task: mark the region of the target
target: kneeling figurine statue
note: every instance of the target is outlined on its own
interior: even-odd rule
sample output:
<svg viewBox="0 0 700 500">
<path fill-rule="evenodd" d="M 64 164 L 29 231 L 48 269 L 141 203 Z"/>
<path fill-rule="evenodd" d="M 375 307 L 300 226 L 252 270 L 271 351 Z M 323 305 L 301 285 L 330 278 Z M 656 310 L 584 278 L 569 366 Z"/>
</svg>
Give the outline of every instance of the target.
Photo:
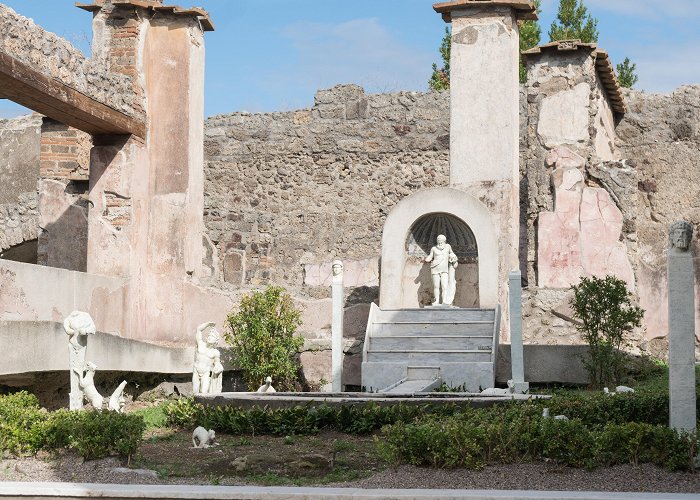
<svg viewBox="0 0 700 500">
<path fill-rule="evenodd" d="M 206 430 L 203 426 L 199 426 L 193 431 L 192 440 L 194 448 L 207 448 L 214 445 L 215 434 L 215 430 Z"/>
</svg>

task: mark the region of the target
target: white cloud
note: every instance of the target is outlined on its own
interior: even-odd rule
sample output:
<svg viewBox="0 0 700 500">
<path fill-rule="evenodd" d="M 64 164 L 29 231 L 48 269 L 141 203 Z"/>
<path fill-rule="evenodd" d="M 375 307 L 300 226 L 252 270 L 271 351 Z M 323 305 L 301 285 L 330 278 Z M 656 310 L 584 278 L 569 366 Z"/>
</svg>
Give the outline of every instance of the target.
<svg viewBox="0 0 700 500">
<path fill-rule="evenodd" d="M 641 17 L 651 19 L 655 19 L 667 17 L 693 18 L 700 17 L 700 13 L 697 0 L 670 0 L 663 2 L 656 0 L 586 0 L 586 4 L 589 8 L 589 12 L 604 11 L 610 11 L 632 17 Z"/>
<path fill-rule="evenodd" d="M 376 92 L 402 90 L 422 90 L 426 89 L 434 54 L 403 45 L 375 18 L 353 20 L 339 24 L 300 22 L 287 26 L 281 34 L 290 40 L 296 52 L 297 59 L 290 66 L 285 78 L 320 87 L 330 86 L 340 83 L 357 83 L 363 85 L 367 91 Z"/>
<path fill-rule="evenodd" d="M 638 55 L 632 58 L 637 65 L 637 72 L 639 76 L 639 83 L 634 87 L 650 92 L 669 92 L 681 85 L 700 82 L 700 60 L 697 56 L 699 42 L 689 44 L 668 46 L 658 45 L 647 48 Z"/>
</svg>

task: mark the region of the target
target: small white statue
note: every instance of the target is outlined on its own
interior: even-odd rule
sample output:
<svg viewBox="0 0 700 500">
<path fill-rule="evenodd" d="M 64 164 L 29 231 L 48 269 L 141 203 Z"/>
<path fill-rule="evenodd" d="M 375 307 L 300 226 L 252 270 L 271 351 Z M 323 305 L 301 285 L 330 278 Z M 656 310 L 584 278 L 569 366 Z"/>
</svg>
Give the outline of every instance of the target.
<svg viewBox="0 0 700 500">
<path fill-rule="evenodd" d="M 260 393 L 273 393 L 277 392 L 271 384 L 272 380 L 270 376 L 267 376 L 265 380 L 265 384 L 264 384 L 258 388 L 257 392 Z"/>
<path fill-rule="evenodd" d="M 616 393 L 633 393 L 636 391 L 632 388 L 627 386 L 622 386 L 622 385 L 616 387 Z"/>
<path fill-rule="evenodd" d="M 96 327 L 94 322 L 88 313 L 80 311 L 73 311 L 63 321 L 64 330 L 69 337 L 69 358 L 71 390 L 69 398 L 69 406 L 71 410 L 77 410 L 82 408 L 84 394 L 80 388 L 80 384 L 78 374 L 83 372 L 85 368 L 85 361 L 87 346 L 87 336 L 96 334 Z"/>
<path fill-rule="evenodd" d="M 453 252 L 451 246 L 447 244 L 445 235 L 438 235 L 437 240 L 437 245 L 432 247 L 429 254 L 424 260 L 430 263 L 434 297 L 432 305 L 435 306 L 439 304 L 442 292 L 442 304 L 447 305 L 451 305 L 454 299 L 456 288 L 455 270 L 458 265 L 458 258 Z"/>
<path fill-rule="evenodd" d="M 87 361 L 83 370 L 77 370 L 74 366 L 73 370 L 78 374 L 79 380 L 79 386 L 85 396 L 96 410 L 101 410 L 103 405 L 104 398 L 98 392 L 94 384 L 94 375 L 97 367 L 94 363 Z"/>
<path fill-rule="evenodd" d="M 198 426 L 193 432 L 192 436 L 193 448 L 207 448 L 214 445 L 215 434 L 215 430 L 206 430 L 203 426 Z"/>
<path fill-rule="evenodd" d="M 544 407 L 546 408 L 543 408 L 542 416 L 545 420 L 546 419 L 550 418 L 550 412 L 549 408 Z M 557 415 L 553 418 L 556 420 L 569 420 L 567 416 L 563 415 Z"/>
<path fill-rule="evenodd" d="M 220 359 L 220 351 L 214 347 L 219 343 L 219 332 L 214 328 L 215 322 L 208 322 L 199 325 L 196 332 L 196 345 L 194 362 L 193 367 L 193 393 L 198 394 L 217 394 L 222 392 L 222 382 L 223 366 Z M 211 328 L 205 340 L 203 337 L 203 333 L 207 328 Z"/>
<path fill-rule="evenodd" d="M 480 394 L 485 395 L 513 395 L 515 391 L 514 384 L 513 380 L 508 380 L 507 385 L 509 386 L 506 388 L 487 388 L 482 390 Z"/>
<path fill-rule="evenodd" d="M 343 272 L 344 268 L 343 264 L 341 260 L 334 260 L 332 264 L 332 283 L 336 284 L 337 283 L 343 284 Z"/>
<path fill-rule="evenodd" d="M 115 391 L 111 394 L 108 404 L 108 409 L 112 411 L 123 413 L 124 408 L 126 401 L 125 397 L 123 395 L 123 391 L 127 383 L 126 381 L 122 381 Z"/>
</svg>

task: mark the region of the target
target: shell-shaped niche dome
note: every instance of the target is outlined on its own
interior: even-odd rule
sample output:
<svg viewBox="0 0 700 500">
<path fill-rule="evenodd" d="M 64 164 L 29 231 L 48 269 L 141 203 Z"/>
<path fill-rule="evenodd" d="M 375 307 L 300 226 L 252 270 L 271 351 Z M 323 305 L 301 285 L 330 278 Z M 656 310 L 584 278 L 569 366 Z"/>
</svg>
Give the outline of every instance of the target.
<svg viewBox="0 0 700 500">
<path fill-rule="evenodd" d="M 406 244 L 406 250 L 409 256 L 426 257 L 432 247 L 436 245 L 437 236 L 441 234 L 445 236 L 453 251 L 457 256 L 460 262 L 465 262 L 475 260 L 478 254 L 476 241 L 473 233 L 467 224 L 457 217 L 446 213 L 435 213 L 423 216 L 414 223 L 409 232 Z"/>
</svg>

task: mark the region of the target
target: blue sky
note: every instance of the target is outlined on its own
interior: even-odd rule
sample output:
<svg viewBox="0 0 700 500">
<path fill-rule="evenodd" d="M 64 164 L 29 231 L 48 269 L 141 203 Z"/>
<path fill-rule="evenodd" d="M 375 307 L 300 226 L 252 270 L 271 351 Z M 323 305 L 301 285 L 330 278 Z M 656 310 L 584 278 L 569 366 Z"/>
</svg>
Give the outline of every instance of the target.
<svg viewBox="0 0 700 500">
<path fill-rule="evenodd" d="M 206 34 L 206 93 L 205 112 L 206 116 L 237 111 L 280 111 L 311 107 L 315 90 L 341 83 L 358 83 L 371 93 L 405 90 L 426 90 L 432 63 L 439 60 L 438 49 L 445 25 L 431 7 L 434 2 L 429 0 L 247 0 L 194 0 L 182 6 L 200 5 L 209 11 L 217 30 Z M 637 88 L 652 92 L 669 92 L 681 84 L 700 83 L 700 11 L 697 0 L 584 0 L 590 11 L 599 21 L 599 46 L 607 50 L 616 63 L 628 56 L 636 63 L 640 79 Z M 73 0 L 0 0 L 45 28 L 67 38 L 84 51 L 89 52 L 91 14 L 73 7 Z M 559 0 L 543 0 L 541 19 L 544 43 Z M 8 101 L 0 100 L 0 118 L 23 114 L 26 110 Z"/>
</svg>

